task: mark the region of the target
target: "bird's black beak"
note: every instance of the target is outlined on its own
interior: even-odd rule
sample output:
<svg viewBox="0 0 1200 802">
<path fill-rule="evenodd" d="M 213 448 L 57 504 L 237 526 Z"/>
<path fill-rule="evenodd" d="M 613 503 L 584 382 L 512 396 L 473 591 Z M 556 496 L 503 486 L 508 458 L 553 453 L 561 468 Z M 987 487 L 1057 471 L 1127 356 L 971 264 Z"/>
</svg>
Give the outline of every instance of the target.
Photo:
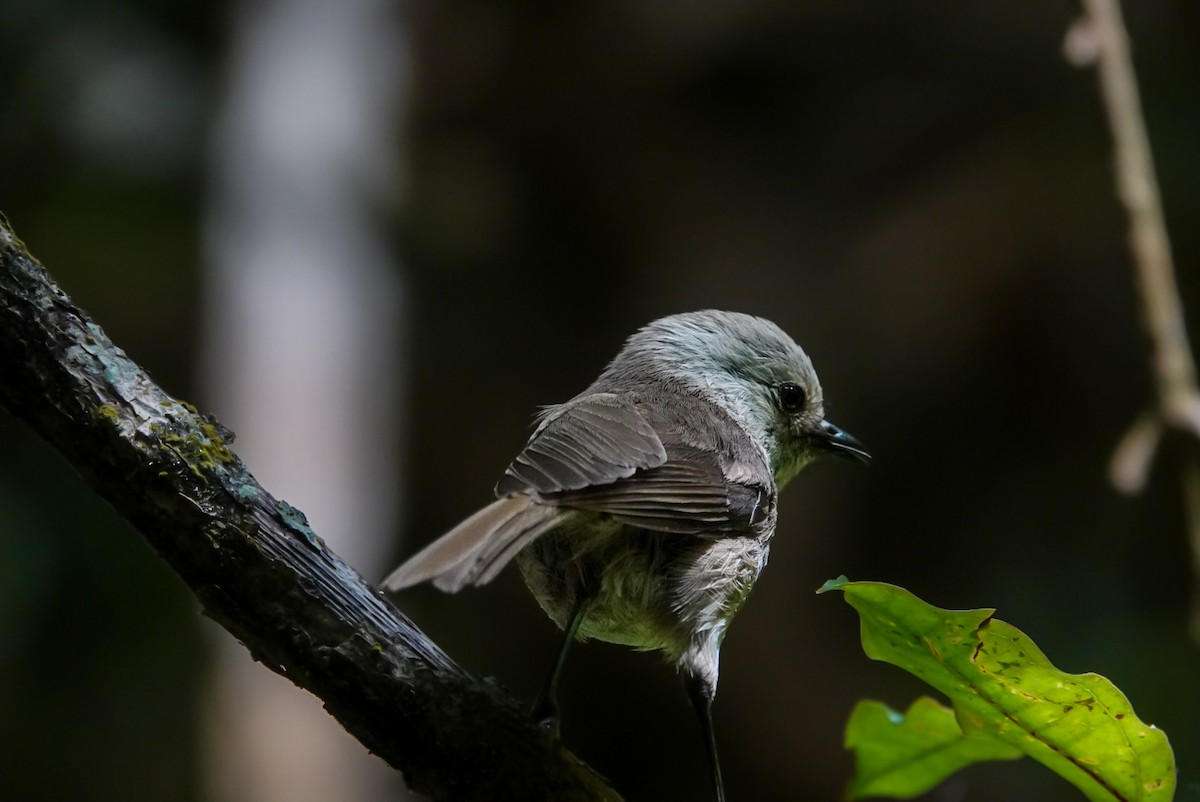
<svg viewBox="0 0 1200 802">
<path fill-rule="evenodd" d="M 809 435 L 810 441 L 818 448 L 834 456 L 864 464 L 870 463 L 871 457 L 861 442 L 837 426 L 823 419 Z"/>
</svg>

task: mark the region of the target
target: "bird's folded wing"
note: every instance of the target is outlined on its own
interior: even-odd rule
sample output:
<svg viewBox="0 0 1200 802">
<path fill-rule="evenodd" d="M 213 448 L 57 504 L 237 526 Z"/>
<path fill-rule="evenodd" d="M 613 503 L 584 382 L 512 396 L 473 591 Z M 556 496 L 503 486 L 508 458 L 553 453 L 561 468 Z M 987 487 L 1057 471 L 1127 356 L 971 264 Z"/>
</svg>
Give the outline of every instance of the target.
<svg viewBox="0 0 1200 802">
<path fill-rule="evenodd" d="M 660 434 L 630 400 L 611 393 L 599 393 L 579 398 L 553 411 L 535 432 L 520 455 L 511 464 L 497 487 L 498 495 L 531 494 L 550 505 L 606 513 L 624 522 L 658 531 L 716 535 L 743 530 L 764 520 L 773 502 L 773 486 L 765 466 L 738 466 L 736 471 L 726 471 L 729 458 L 679 439 L 679 433 L 666 426 Z"/>
<path fill-rule="evenodd" d="M 658 531 L 714 536 L 745 531 L 765 520 L 774 501 L 768 486 L 730 481 L 724 474 L 714 453 L 686 447 L 669 447 L 667 463 L 606 485 L 594 486 L 555 494 L 549 500 L 561 506 L 606 513 L 627 523 Z"/>
<path fill-rule="evenodd" d="M 634 475 L 636 471 L 657 467 L 667 461 L 666 451 L 657 433 L 631 402 L 611 393 L 599 393 L 579 398 L 556 409 L 542 422 L 522 451 L 508 468 L 496 488 L 497 496 L 533 491 L 542 495 L 606 484 Z"/>
</svg>

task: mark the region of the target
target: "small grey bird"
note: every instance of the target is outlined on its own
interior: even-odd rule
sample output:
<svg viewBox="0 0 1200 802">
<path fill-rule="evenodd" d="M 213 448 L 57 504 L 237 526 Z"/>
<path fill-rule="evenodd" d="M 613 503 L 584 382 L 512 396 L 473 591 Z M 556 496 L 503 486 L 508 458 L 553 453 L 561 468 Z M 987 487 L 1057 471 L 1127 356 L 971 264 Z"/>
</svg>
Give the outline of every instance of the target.
<svg viewBox="0 0 1200 802">
<path fill-rule="evenodd" d="M 765 565 L 776 526 L 778 491 L 808 463 L 826 453 L 866 462 L 871 458 L 857 440 L 824 419 L 822 390 L 808 356 L 782 330 L 768 320 L 738 313 L 709 310 L 663 317 L 636 332 L 593 384 L 569 402 L 544 409 L 534 433 L 496 486 L 497 499 L 408 560 L 382 583 L 391 592 L 428 580 L 446 592 L 489 582 L 514 558 L 532 595 L 566 636 L 533 713 L 550 728 L 557 729 L 556 683 L 571 641 L 590 638 L 663 653 L 676 664 L 700 719 L 717 801 L 725 800 L 710 712 L 718 681 L 719 650 L 726 631 Z"/>
</svg>

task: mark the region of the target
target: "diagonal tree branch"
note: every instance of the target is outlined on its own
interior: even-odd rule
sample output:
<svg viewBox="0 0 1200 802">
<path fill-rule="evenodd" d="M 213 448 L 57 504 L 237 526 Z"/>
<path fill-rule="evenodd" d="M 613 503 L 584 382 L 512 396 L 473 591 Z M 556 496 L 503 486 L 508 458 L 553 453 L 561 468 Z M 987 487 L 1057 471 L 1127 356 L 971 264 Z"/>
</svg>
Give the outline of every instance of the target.
<svg viewBox="0 0 1200 802">
<path fill-rule="evenodd" d="M 307 524 L 303 513 L 265 492 L 229 447 L 233 435 L 190 405 L 167 394 L 58 288 L 0 215 L 0 403 L 56 448 L 95 490 L 132 523 L 198 596 L 207 614 L 239 638 L 258 661 L 324 700 L 326 709 L 368 748 L 404 774 L 409 786 L 440 800 L 619 800 L 605 782 L 558 743 L 548 741 L 515 700 L 493 684 L 474 680 L 328 548 Z"/>
</svg>

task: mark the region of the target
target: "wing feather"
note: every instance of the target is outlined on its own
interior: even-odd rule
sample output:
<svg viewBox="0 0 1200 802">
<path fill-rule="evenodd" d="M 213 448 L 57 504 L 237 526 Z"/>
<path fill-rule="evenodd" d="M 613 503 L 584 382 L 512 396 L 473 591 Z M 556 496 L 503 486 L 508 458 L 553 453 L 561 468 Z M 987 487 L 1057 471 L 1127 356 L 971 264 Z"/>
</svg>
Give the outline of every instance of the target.
<svg viewBox="0 0 1200 802">
<path fill-rule="evenodd" d="M 391 591 L 427 580 L 447 591 L 488 583 L 525 546 L 580 512 L 604 513 L 625 523 L 655 531 L 711 537 L 740 533 L 768 519 L 774 503 L 775 487 L 768 467 L 749 441 L 728 441 L 742 431 L 730 421 L 726 427 L 696 429 L 694 421 L 702 415 L 681 413 L 678 397 L 672 404 L 635 403 L 631 396 L 595 392 L 548 411 L 521 453 L 508 468 L 496 489 L 500 499 L 471 516 L 398 568 L 383 583 Z M 720 415 L 720 410 L 704 410 L 707 415 Z"/>
<path fill-rule="evenodd" d="M 659 531 L 715 535 L 743 530 L 766 519 L 773 494 L 773 483 L 764 464 L 744 464 L 703 439 L 686 433 L 686 427 L 667 417 L 660 406 L 644 407 L 646 414 L 630 399 L 610 393 L 597 393 L 578 398 L 548 413 L 520 455 L 516 458 L 497 487 L 498 495 L 532 494 L 548 505 L 605 513 L 632 524 Z M 660 424 L 652 426 L 648 414 Z"/>
<path fill-rule="evenodd" d="M 745 484 L 728 480 L 714 453 L 705 450 L 673 445 L 668 447 L 668 461 L 661 466 L 643 471 L 608 484 L 561 492 L 552 496 L 552 501 L 563 506 L 607 513 L 628 523 L 658 531 L 714 535 L 742 531 L 765 520 L 769 510 L 769 490 L 761 486 Z"/>
<path fill-rule="evenodd" d="M 497 487 L 497 494 L 503 496 L 532 491 L 542 494 L 550 494 L 610 483 L 631 476 L 637 471 L 656 467 L 666 461 L 666 451 L 656 432 L 632 403 L 614 394 L 597 393 L 574 400 L 551 412 L 537 429 L 524 449 L 509 467 Z"/>
</svg>

